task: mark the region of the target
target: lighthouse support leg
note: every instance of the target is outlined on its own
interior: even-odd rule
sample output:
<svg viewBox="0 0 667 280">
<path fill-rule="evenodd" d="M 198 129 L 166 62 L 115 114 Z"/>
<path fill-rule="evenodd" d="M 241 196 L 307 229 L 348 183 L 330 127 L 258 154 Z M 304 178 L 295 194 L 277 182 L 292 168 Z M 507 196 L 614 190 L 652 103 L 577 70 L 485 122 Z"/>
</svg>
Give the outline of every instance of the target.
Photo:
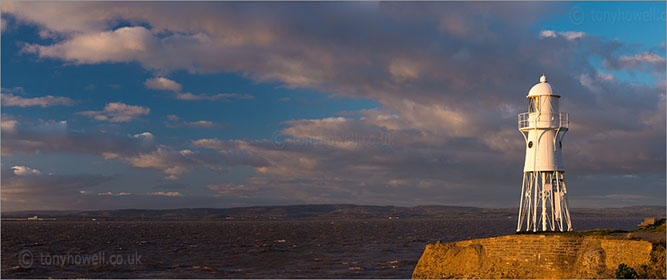
<svg viewBox="0 0 667 280">
<path fill-rule="evenodd" d="M 540 193 L 540 197 L 542 201 L 542 231 L 547 231 L 547 193 L 544 187 L 545 187 L 546 175 L 544 172 L 540 172 L 542 176 L 542 185 Z"/>
<path fill-rule="evenodd" d="M 537 202 L 539 199 L 540 195 L 540 191 L 539 184 L 540 186 L 539 178 L 540 173 L 538 172 L 531 172 L 533 180 L 533 211 L 533 232 L 537 232 Z"/>
<path fill-rule="evenodd" d="M 563 225 L 564 214 L 563 197 L 564 193 L 563 192 L 562 183 L 560 179 L 560 175 L 559 172 L 555 172 L 555 180 L 557 193 L 555 194 L 556 204 L 555 202 L 556 208 L 556 215 L 558 223 L 558 230 L 562 232 L 564 230 Z"/>
<path fill-rule="evenodd" d="M 553 231 L 555 230 L 555 226 L 556 220 L 555 218 L 556 214 L 556 205 L 554 199 L 555 194 L 555 190 L 558 188 L 554 188 L 554 177 L 556 172 L 552 172 L 554 173 L 549 173 L 548 180 L 549 183 L 551 187 L 549 194 L 549 205 L 552 209 L 551 213 L 551 217 L 550 230 Z"/>
<path fill-rule="evenodd" d="M 561 181 L 563 189 L 563 195 L 564 193 L 563 199 L 565 219 L 567 223 L 567 225 L 568 231 L 572 231 L 570 216 L 570 215 L 567 202 L 567 195 L 566 197 L 567 191 L 566 186 L 564 181 L 563 178 L 563 174 L 561 171 L 560 175 L 561 177 Z"/>
<path fill-rule="evenodd" d="M 532 173 L 525 173 L 526 181 L 526 193 L 524 197 L 525 201 L 526 209 L 524 213 L 524 218 L 526 222 L 526 231 L 530 231 L 531 227 L 531 223 L 532 203 L 532 194 L 533 196 L 532 187 L 533 187 L 532 180 Z"/>
<path fill-rule="evenodd" d="M 520 200 L 520 204 L 517 222 L 517 227 L 516 231 L 519 232 L 521 231 L 521 227 L 523 222 L 523 218 L 524 214 L 523 209 L 523 203 L 526 197 L 525 189 L 526 177 L 526 173 L 524 172 L 523 176 L 521 194 Z"/>
</svg>

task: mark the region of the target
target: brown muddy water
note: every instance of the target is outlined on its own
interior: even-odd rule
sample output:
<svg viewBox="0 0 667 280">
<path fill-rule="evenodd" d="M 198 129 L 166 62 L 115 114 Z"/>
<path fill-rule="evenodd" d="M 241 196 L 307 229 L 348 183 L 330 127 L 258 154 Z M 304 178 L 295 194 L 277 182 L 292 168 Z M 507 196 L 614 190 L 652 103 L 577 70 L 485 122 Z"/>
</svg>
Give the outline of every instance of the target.
<svg viewBox="0 0 667 280">
<path fill-rule="evenodd" d="M 1 277 L 6 278 L 263 278 L 409 278 L 426 244 L 440 240 L 444 242 L 512 234 L 516 226 L 515 219 L 467 220 L 363 220 L 341 221 L 191 221 L 183 222 L 159 221 L 4 221 L 0 224 L 1 240 Z M 600 228 L 633 229 L 642 219 L 587 219 L 572 221 L 577 230 Z"/>
</svg>

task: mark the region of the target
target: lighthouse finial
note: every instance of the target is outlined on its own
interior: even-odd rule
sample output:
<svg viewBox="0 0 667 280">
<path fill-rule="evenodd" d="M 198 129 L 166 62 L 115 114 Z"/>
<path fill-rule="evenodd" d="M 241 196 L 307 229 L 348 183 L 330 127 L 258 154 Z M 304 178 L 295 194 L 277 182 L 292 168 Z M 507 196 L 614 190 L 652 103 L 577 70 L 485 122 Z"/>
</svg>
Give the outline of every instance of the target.
<svg viewBox="0 0 667 280">
<path fill-rule="evenodd" d="M 540 78 L 540 82 L 542 83 L 546 83 L 547 82 L 545 74 L 543 72 L 543 74 Z"/>
</svg>

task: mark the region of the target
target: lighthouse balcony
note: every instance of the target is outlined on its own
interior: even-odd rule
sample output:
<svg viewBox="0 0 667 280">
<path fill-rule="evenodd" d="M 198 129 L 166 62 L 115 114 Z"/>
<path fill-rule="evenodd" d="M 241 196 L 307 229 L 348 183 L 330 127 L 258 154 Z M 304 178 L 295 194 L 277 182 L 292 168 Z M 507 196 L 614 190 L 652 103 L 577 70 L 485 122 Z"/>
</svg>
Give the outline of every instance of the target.
<svg viewBox="0 0 667 280">
<path fill-rule="evenodd" d="M 519 130 L 532 129 L 567 129 L 569 126 L 569 118 L 568 113 L 552 113 L 526 112 L 518 115 L 518 126 Z"/>
</svg>

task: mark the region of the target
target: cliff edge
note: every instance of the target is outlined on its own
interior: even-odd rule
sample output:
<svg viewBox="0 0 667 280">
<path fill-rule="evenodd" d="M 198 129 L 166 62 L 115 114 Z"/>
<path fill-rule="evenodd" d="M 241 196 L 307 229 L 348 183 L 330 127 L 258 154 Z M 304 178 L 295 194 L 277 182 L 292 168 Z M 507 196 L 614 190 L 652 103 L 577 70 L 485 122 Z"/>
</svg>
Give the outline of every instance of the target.
<svg viewBox="0 0 667 280">
<path fill-rule="evenodd" d="M 445 243 L 428 244 L 412 275 L 413 279 L 478 278 L 595 278 L 615 278 L 615 271 L 621 263 L 635 269 L 640 278 L 665 278 L 665 244 L 664 233 L 614 233 L 596 234 L 574 233 L 547 233 L 545 234 L 522 234 Z"/>
</svg>

